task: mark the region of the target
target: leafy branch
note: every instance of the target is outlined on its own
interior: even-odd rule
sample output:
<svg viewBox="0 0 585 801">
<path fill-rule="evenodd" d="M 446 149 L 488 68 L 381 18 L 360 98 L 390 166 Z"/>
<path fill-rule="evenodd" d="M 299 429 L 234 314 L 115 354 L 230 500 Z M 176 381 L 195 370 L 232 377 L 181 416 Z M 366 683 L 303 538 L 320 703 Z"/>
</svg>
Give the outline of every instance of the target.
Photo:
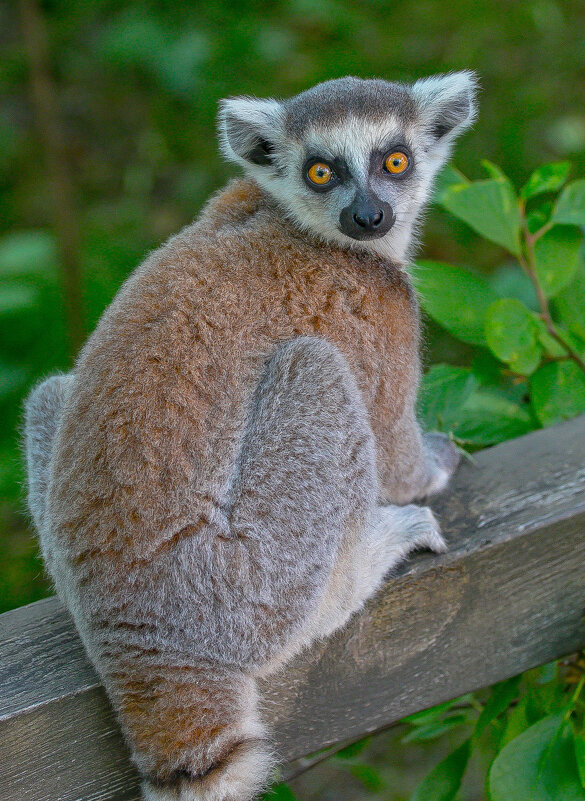
<svg viewBox="0 0 585 801">
<path fill-rule="evenodd" d="M 566 358 L 572 359 L 585 374 L 585 362 L 581 357 L 561 335 L 552 317 L 546 295 L 538 278 L 534 249 L 535 243 L 552 228 L 552 223 L 548 222 L 532 235 L 528 229 L 525 213 L 526 209 L 525 203 L 521 198 L 520 205 L 520 211 L 522 219 L 522 228 L 525 244 L 525 254 L 519 254 L 518 259 L 524 271 L 530 279 L 535 289 L 540 309 L 541 317 L 550 336 L 557 341 L 567 354 Z M 559 360 L 564 357 L 555 357 Z"/>
<path fill-rule="evenodd" d="M 423 378 L 419 413 L 427 428 L 447 432 L 459 443 L 471 448 L 494 444 L 543 426 L 551 425 L 585 411 L 585 265 L 582 257 L 585 221 L 585 180 L 581 179 L 565 185 L 571 165 L 565 162 L 545 165 L 536 170 L 518 193 L 500 167 L 483 161 L 490 178 L 473 182 L 451 167 L 442 174 L 436 197 L 438 203 L 487 239 L 499 245 L 513 257 L 516 264 L 506 265 L 508 280 L 502 284 L 479 275 L 466 268 L 423 260 L 416 265 L 414 277 L 425 311 L 456 338 L 474 347 L 476 355 L 470 368 L 435 364 Z"/>
</svg>

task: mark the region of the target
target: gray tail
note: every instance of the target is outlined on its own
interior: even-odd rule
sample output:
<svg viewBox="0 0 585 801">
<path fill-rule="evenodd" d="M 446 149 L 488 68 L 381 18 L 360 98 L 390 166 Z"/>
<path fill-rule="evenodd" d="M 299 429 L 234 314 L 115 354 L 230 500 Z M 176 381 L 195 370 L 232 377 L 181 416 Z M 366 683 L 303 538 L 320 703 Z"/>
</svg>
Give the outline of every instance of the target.
<svg viewBox="0 0 585 801">
<path fill-rule="evenodd" d="M 28 505 L 38 530 L 45 515 L 46 498 L 49 479 L 51 455 L 56 432 L 61 418 L 64 403 L 74 379 L 73 374 L 56 376 L 46 379 L 31 392 L 26 401 L 25 407 L 24 440 L 28 478 Z"/>
</svg>

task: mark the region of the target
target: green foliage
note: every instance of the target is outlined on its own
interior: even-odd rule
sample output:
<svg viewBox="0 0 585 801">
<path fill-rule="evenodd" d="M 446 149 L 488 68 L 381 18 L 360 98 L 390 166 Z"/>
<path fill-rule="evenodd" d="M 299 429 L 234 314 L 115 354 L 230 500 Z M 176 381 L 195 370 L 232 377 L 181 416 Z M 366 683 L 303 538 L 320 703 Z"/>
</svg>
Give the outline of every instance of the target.
<svg viewBox="0 0 585 801">
<path fill-rule="evenodd" d="M 463 341 L 475 345 L 485 345 L 484 316 L 487 309 L 498 297 L 495 291 L 485 279 L 464 268 L 441 263 L 421 260 L 417 264 L 413 277 L 425 311 L 452 334 Z"/>
<path fill-rule="evenodd" d="M 554 297 L 553 307 L 560 322 L 566 329 L 585 343 L 585 314 L 584 310 L 585 300 L 585 260 L 581 259 L 574 277 L 569 287 L 558 294 Z"/>
<path fill-rule="evenodd" d="M 458 792 L 471 755 L 486 739 L 490 739 L 495 749 L 488 772 L 488 789 L 490 801 L 585 801 L 585 740 L 583 734 L 583 706 L 581 695 L 585 678 L 580 679 L 572 696 L 567 695 L 569 672 L 561 675 L 558 668 L 547 667 L 495 684 L 484 703 L 472 695 L 425 712 L 427 724 L 443 719 L 446 710 L 456 705 L 462 718 L 461 730 L 466 736 L 462 743 L 436 766 L 415 790 L 410 801 L 454 801 Z M 413 726 L 420 725 L 417 716 L 405 719 Z M 584 664 L 581 657 L 576 665 Z"/>
<path fill-rule="evenodd" d="M 555 204 L 553 216 L 530 217 L 529 202 L 562 189 L 570 168 L 566 162 L 546 165 L 535 171 L 518 196 L 502 170 L 489 162 L 483 164 L 492 177 L 486 181 L 470 181 L 449 166 L 436 201 L 487 238 L 498 243 L 519 261 L 507 267 L 506 280 L 482 278 L 468 269 L 437 262 L 419 261 L 414 277 L 424 311 L 453 336 L 478 348 L 472 368 L 434 364 L 422 381 L 419 412 L 426 427 L 450 433 L 460 445 L 472 447 L 493 444 L 534 429 L 565 420 L 585 410 L 585 270 L 582 257 L 583 229 L 567 223 L 578 221 L 583 210 L 585 182 L 577 180 L 565 188 Z"/>
<path fill-rule="evenodd" d="M 560 291 L 568 286 L 573 278 L 580 262 L 580 250 L 583 239 L 582 232 L 577 227 L 561 225 L 554 225 L 534 242 L 534 258 L 536 275 L 544 293 L 548 298 L 553 297 Z"/>
<path fill-rule="evenodd" d="M 520 195 L 524 201 L 543 193 L 556 192 L 562 187 L 568 176 L 571 167 L 570 163 L 565 161 L 548 164 L 538 168 L 531 175 L 529 179 L 522 189 Z"/>
<path fill-rule="evenodd" d="M 562 711 L 544 718 L 529 728 L 505 746 L 495 759 L 489 774 L 489 788 L 492 801 L 582 801 L 585 795 L 580 781 L 576 758 L 573 731 Z"/>
<path fill-rule="evenodd" d="M 509 180 L 505 176 L 501 175 L 489 180 L 453 184 L 437 197 L 438 202 L 454 215 L 465 222 L 482 236 L 500 245 L 516 256 L 520 254 L 520 215 L 513 188 Z M 490 164 L 490 171 L 494 171 Z"/>
<path fill-rule="evenodd" d="M 585 179 L 580 179 L 568 185 L 561 194 L 557 202 L 552 219 L 557 224 L 585 226 Z"/>
<path fill-rule="evenodd" d="M 484 165 L 492 178 L 472 183 L 449 167 L 436 201 L 485 237 L 499 244 L 519 260 L 516 266 L 507 266 L 506 280 L 487 280 L 464 268 L 424 261 L 415 275 L 424 310 L 454 337 L 477 347 L 471 368 L 443 364 L 433 365 L 423 378 L 419 403 L 420 419 L 427 428 L 448 432 L 461 446 L 476 447 L 502 441 L 539 427 L 553 425 L 585 411 L 585 270 L 582 256 L 585 219 L 585 180 L 569 184 L 557 199 L 535 207 L 530 205 L 562 189 L 569 172 L 568 163 L 555 163 L 536 169 L 517 197 L 503 171 L 491 164 Z M 482 708 L 470 735 L 470 714 L 479 704 L 449 703 L 407 719 L 412 728 L 405 736 L 404 742 L 423 742 L 460 729 L 468 734 L 465 740 L 430 772 L 413 794 L 411 801 L 435 800 L 454 801 L 471 755 L 490 731 L 497 748 L 489 772 L 489 801 L 585 801 L 585 741 L 581 695 L 583 679 L 569 702 L 563 678 L 554 674 L 536 682 L 518 677 L 495 686 Z"/>
<path fill-rule="evenodd" d="M 539 329 L 534 314 L 519 300 L 512 298 L 505 298 L 496 301 L 488 308 L 485 318 L 485 333 L 487 345 L 497 358 L 507 363 L 512 371 L 520 375 L 529 375 L 537 368 L 540 363 L 542 355 L 542 347 L 539 340 Z"/>
<path fill-rule="evenodd" d="M 458 791 L 469 760 L 471 749 L 471 741 L 467 740 L 436 766 L 417 788 L 410 801 L 453 801 Z"/>
<path fill-rule="evenodd" d="M 575 363 L 567 361 L 556 361 L 544 365 L 531 377 L 530 384 L 532 403 L 536 415 L 543 426 L 553 425 L 575 416 L 580 413 L 585 412 L 585 374 Z"/>
<path fill-rule="evenodd" d="M 458 429 L 461 410 L 470 396 L 478 386 L 478 381 L 474 375 L 469 369 L 445 364 L 438 364 L 431 367 L 423 378 L 419 395 L 419 418 L 426 428 L 447 431 L 454 431 Z"/>
<path fill-rule="evenodd" d="M 286 783 L 279 783 L 272 786 L 269 791 L 262 795 L 263 801 L 297 801 L 297 799 L 291 788 Z"/>
</svg>

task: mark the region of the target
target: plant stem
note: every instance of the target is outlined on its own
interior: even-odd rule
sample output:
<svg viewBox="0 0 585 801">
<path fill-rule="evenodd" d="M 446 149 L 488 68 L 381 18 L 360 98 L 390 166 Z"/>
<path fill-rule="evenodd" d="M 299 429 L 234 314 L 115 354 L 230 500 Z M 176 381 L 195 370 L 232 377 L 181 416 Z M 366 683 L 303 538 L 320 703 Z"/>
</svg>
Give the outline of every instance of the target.
<svg viewBox="0 0 585 801">
<path fill-rule="evenodd" d="M 564 722 L 567 722 L 570 718 L 575 706 L 578 699 L 585 684 L 585 676 L 582 676 L 575 690 L 571 699 L 570 704 L 564 716 Z"/>
<path fill-rule="evenodd" d="M 536 269 L 533 246 L 540 232 L 535 235 L 531 235 L 527 228 L 523 205 L 520 209 L 523 222 L 524 237 L 526 244 L 526 258 L 520 253 L 519 260 L 523 269 L 530 279 L 534 286 L 536 291 L 542 319 L 550 336 L 558 342 L 565 351 L 568 358 L 577 364 L 581 370 L 585 373 L 585 362 L 577 352 L 564 339 L 559 332 L 552 318 L 546 296 L 539 281 Z"/>
<path fill-rule="evenodd" d="M 51 187 L 53 213 L 58 242 L 68 329 L 70 357 L 74 358 L 84 339 L 84 326 L 82 312 L 80 270 L 80 230 L 75 208 L 73 186 L 66 159 L 64 138 L 58 114 L 54 83 L 51 76 L 48 38 L 44 19 L 37 0 L 20 0 L 23 37 L 29 60 L 32 93 L 41 139 L 44 147 Z"/>
</svg>

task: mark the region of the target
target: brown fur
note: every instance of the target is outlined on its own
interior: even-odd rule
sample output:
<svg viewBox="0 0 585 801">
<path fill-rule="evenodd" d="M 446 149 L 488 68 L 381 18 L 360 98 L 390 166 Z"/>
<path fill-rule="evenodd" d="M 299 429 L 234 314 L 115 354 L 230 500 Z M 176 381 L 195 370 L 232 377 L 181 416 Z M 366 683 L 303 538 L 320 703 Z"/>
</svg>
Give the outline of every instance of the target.
<svg viewBox="0 0 585 801">
<path fill-rule="evenodd" d="M 178 777 L 206 775 L 224 752 L 234 752 L 242 741 L 253 743 L 257 724 L 241 725 L 244 708 L 254 718 L 254 699 L 246 705 L 246 675 L 231 676 L 229 665 L 211 670 L 172 634 L 171 610 L 184 600 L 168 596 L 169 619 L 146 614 L 122 596 L 170 592 L 156 583 L 160 564 L 179 565 L 182 543 L 196 536 L 232 542 L 242 548 L 230 520 L 230 476 L 237 459 L 251 399 L 266 360 L 278 345 L 303 336 L 318 336 L 337 346 L 346 359 L 362 393 L 376 441 L 378 468 L 384 500 L 409 501 L 421 486 L 420 439 L 413 412 L 419 372 L 419 324 L 417 307 L 408 276 L 398 267 L 366 253 L 327 246 L 300 234 L 252 181 L 236 180 L 209 202 L 200 218 L 151 255 L 127 281 L 83 350 L 75 369 L 75 390 L 68 396 L 55 444 L 53 473 L 60 478 L 51 485 L 48 500 L 54 535 L 73 567 L 74 607 L 84 609 L 76 616 L 119 714 L 139 767 L 156 784 Z M 295 620 L 276 622 L 259 605 L 258 631 L 267 626 L 267 641 L 278 625 L 286 633 Z M 243 563 L 224 564 L 222 581 L 237 584 Z M 150 632 L 156 633 L 156 647 L 147 645 Z M 250 656 L 250 671 L 262 667 Z"/>
<path fill-rule="evenodd" d="M 124 561 L 138 555 L 146 559 L 186 526 L 197 525 L 187 493 L 200 454 L 213 452 L 214 439 L 235 437 L 247 397 L 257 380 L 259 369 L 276 344 L 303 335 L 318 335 L 337 345 L 348 360 L 364 398 L 378 446 L 379 478 L 392 474 L 384 499 L 395 500 L 397 461 L 408 472 L 408 454 L 393 453 L 393 431 L 414 401 L 419 371 L 419 316 L 408 277 L 400 268 L 364 253 L 323 246 L 308 240 L 271 211 L 270 203 L 251 182 L 235 181 L 208 204 L 200 221 L 185 229 L 154 254 L 126 283 L 81 354 L 76 370 L 79 383 L 57 443 L 60 482 L 52 498 L 53 508 L 76 544 L 77 558 L 106 549 Z M 222 503 L 219 497 L 195 498 L 202 519 L 213 519 L 211 508 Z M 221 487 L 223 464 L 207 467 L 213 473 L 205 486 Z M 152 485 L 170 489 L 153 505 L 149 491 Z M 89 543 L 78 540 L 76 534 L 90 530 L 93 537 Z M 108 515 L 103 503 L 115 498 L 115 504 Z M 88 472 L 78 472 L 80 456 Z"/>
<path fill-rule="evenodd" d="M 27 402 L 25 423 L 30 505 L 47 566 L 109 694 L 142 775 L 145 801 L 248 801 L 263 788 L 275 761 L 259 711 L 257 683 L 315 640 L 335 632 L 379 589 L 385 575 L 415 548 L 446 549 L 431 510 L 409 502 L 445 487 L 459 456 L 447 438 L 421 433 L 414 414 L 419 372 L 419 310 L 405 267 L 417 218 L 455 138 L 473 120 L 475 79 L 465 72 L 418 81 L 413 87 L 351 78 L 327 82 L 286 101 L 233 98 L 220 103 L 220 140 L 225 156 L 245 168 L 248 179 L 233 182 L 208 203 L 199 219 L 146 259 L 124 285 L 83 350 L 72 375 L 51 377 L 33 390 Z M 334 181 L 326 191 L 311 191 L 306 159 L 332 158 Z M 400 181 L 383 171 L 383 155 L 398 142 L 405 146 L 410 169 Z"/>
</svg>

